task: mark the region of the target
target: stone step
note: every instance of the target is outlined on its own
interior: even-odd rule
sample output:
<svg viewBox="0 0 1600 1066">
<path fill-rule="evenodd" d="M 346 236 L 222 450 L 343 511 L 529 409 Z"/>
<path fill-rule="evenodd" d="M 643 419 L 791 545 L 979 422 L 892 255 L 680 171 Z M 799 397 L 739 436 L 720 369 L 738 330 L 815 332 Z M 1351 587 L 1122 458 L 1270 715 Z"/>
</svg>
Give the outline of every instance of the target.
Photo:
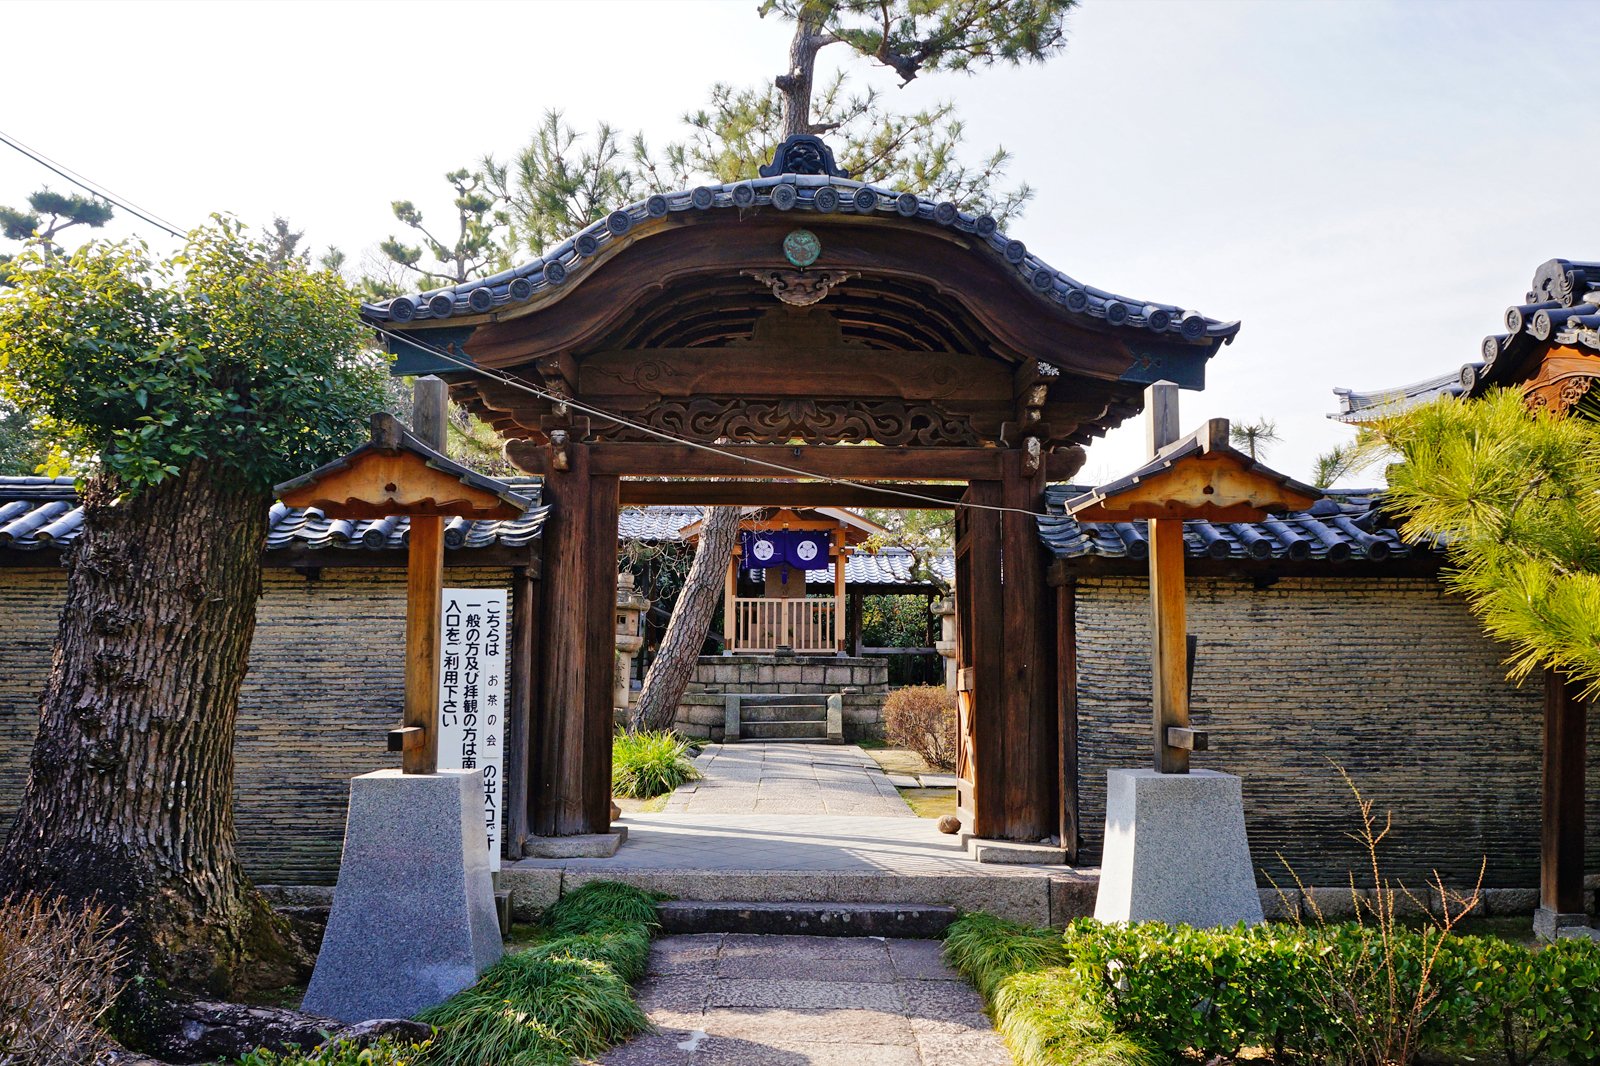
<svg viewBox="0 0 1600 1066">
<path fill-rule="evenodd" d="M 798 721 L 788 720 L 778 721 L 745 721 L 741 722 L 739 739 L 748 741 L 767 740 L 815 739 L 827 739 L 827 726 L 825 720 Z"/>
<path fill-rule="evenodd" d="M 739 695 L 742 708 L 778 706 L 812 706 L 826 708 L 828 693 L 776 693 L 754 694 L 730 693 L 727 695 Z"/>
<path fill-rule="evenodd" d="M 752 706 L 742 701 L 740 708 L 740 719 L 742 724 L 757 722 L 826 722 L 827 712 L 826 702 L 810 706 L 790 703 Z"/>
<path fill-rule="evenodd" d="M 752 902 L 746 901 L 704 902 L 678 900 L 660 903 L 657 908 L 664 934 L 717 933 L 875 937 L 921 939 L 939 939 L 957 915 L 956 908 L 946 905 L 903 903 Z"/>
</svg>

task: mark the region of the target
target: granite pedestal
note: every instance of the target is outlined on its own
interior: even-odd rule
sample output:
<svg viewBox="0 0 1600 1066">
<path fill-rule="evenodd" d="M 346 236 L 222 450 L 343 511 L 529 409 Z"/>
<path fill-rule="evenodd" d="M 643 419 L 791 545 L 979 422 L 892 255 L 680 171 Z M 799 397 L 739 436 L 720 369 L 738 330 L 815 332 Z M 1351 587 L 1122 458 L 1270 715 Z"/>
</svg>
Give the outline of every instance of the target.
<svg viewBox="0 0 1600 1066">
<path fill-rule="evenodd" d="M 1153 770 L 1120 769 L 1108 771 L 1104 852 L 1094 917 L 1105 922 L 1160 921 L 1206 928 L 1264 921 L 1245 829 L 1240 778 L 1210 771 L 1193 771 L 1187 774 L 1163 774 Z"/>
<path fill-rule="evenodd" d="M 398 770 L 383 770 L 353 778 L 343 855 L 328 925 L 302 1010 L 347 1022 L 414 1015 L 474 983 L 480 973 L 501 957 L 501 946 L 483 819 L 483 777 L 479 770 L 407 775 Z"/>
</svg>

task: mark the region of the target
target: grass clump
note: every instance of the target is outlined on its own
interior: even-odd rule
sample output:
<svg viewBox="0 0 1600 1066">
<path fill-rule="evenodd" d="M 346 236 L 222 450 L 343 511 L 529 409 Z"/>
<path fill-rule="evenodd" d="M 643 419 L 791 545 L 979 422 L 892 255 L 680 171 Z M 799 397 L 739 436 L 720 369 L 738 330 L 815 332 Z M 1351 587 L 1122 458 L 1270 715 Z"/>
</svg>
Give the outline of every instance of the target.
<svg viewBox="0 0 1600 1066">
<path fill-rule="evenodd" d="M 655 896 L 627 885 L 595 881 L 561 897 L 543 916 L 549 935 L 526 950 L 505 956 L 471 987 L 417 1017 L 437 1029 L 425 1060 L 427 1066 L 479 1066 L 490 1063 L 512 1066 L 567 1066 L 576 1059 L 589 1059 L 650 1026 L 633 999 L 629 983 L 643 975 L 648 961 L 650 938 L 658 927 Z"/>
<path fill-rule="evenodd" d="M 613 741 L 612 791 L 617 796 L 640 799 L 647 799 L 670 792 L 686 782 L 698 779 L 700 775 L 687 756 L 688 744 L 683 738 L 670 731 L 617 732 Z"/>
<path fill-rule="evenodd" d="M 1037 929 L 983 913 L 970 913 L 964 915 L 949 927 L 945 939 L 944 955 L 947 961 L 976 987 L 986 1000 L 991 1000 L 1001 982 L 1019 972 L 1066 966 L 1069 958 L 1060 934 L 1046 929 Z"/>
<path fill-rule="evenodd" d="M 1055 1066 L 1059 1064 L 1094 1064 L 1098 1066 L 1154 1066 L 1162 1060 L 1140 1041 L 1116 1030 L 1100 1003 L 1095 1003 L 1079 977 L 1066 968 L 1018 971 L 998 982 L 991 1004 L 1001 1036 L 1021 1066 Z"/>
</svg>

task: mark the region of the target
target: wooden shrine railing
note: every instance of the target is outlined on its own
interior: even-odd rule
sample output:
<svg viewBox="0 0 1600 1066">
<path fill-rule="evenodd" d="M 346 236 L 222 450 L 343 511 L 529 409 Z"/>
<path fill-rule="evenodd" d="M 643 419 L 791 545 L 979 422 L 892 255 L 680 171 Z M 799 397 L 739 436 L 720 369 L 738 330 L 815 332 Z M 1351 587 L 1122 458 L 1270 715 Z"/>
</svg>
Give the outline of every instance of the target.
<svg viewBox="0 0 1600 1066">
<path fill-rule="evenodd" d="M 843 614 L 837 599 L 817 597 L 797 598 L 739 597 L 734 600 L 733 623 L 727 635 L 729 651 L 747 653 L 770 653 L 784 646 L 796 653 L 835 653 L 842 638 Z"/>
</svg>

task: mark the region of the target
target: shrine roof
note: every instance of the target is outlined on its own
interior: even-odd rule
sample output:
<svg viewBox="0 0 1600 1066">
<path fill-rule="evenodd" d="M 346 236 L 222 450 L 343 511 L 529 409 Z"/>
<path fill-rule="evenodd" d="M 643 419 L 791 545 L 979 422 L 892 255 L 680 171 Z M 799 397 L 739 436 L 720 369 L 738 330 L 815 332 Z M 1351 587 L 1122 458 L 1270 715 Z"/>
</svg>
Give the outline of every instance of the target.
<svg viewBox="0 0 1600 1066">
<path fill-rule="evenodd" d="M 75 542 L 84 520 L 73 478 L 0 477 L 0 549 L 24 552 L 67 549 Z M 404 516 L 375 519 L 330 519 L 317 508 L 292 508 L 275 501 L 270 510 L 265 549 L 269 552 L 293 549 L 401 550 L 406 546 L 410 520 Z M 537 479 L 521 478 L 496 483 L 506 491 L 533 504 L 517 519 L 448 519 L 445 525 L 445 547 L 449 550 L 528 546 L 540 537 L 549 508 L 538 504 L 540 485 Z"/>
<path fill-rule="evenodd" d="M 1538 364 L 1539 357 L 1553 347 L 1566 347 L 1600 355 L 1600 262 L 1552 259 L 1538 267 L 1522 300 L 1508 307 L 1503 316 L 1504 331 L 1484 337 L 1477 358 L 1462 365 L 1459 370 L 1404 386 L 1375 390 L 1333 389 L 1341 408 L 1329 417 L 1348 423 L 1364 423 L 1403 412 L 1445 396 L 1475 396 L 1494 386 L 1521 385 Z"/>
<path fill-rule="evenodd" d="M 1255 522 L 1226 523 L 1192 519 L 1183 521 L 1186 556 L 1195 559 L 1254 561 L 1280 560 L 1337 563 L 1352 561 L 1382 562 L 1389 559 L 1433 555 L 1430 546 L 1406 544 L 1381 506 L 1381 490 L 1324 490 L 1325 496 L 1310 508 Z M 1149 551 L 1145 521 L 1106 523 L 1079 522 L 1066 514 L 1066 504 L 1085 493 L 1083 486 L 1050 485 L 1045 496 L 1051 517 L 1039 519 L 1040 538 L 1058 559 L 1146 559 Z"/>
<path fill-rule="evenodd" d="M 441 323 L 454 317 L 483 315 L 528 303 L 578 281 L 641 224 L 672 215 L 712 212 L 743 212 L 764 208 L 804 215 L 896 217 L 969 234 L 1009 266 L 1017 281 L 1039 297 L 1099 325 L 1166 335 L 1169 340 L 1195 343 L 1209 341 L 1230 342 L 1241 326 L 1238 321 L 1222 321 L 1176 305 L 1124 296 L 1078 281 L 1038 258 L 1024 243 L 1003 233 L 993 217 L 962 211 L 952 203 L 851 180 L 833 164 L 831 151 L 815 137 L 785 141 L 759 178 L 653 195 L 619 208 L 529 262 L 482 279 L 362 305 L 362 317 L 376 324 Z"/>
</svg>

